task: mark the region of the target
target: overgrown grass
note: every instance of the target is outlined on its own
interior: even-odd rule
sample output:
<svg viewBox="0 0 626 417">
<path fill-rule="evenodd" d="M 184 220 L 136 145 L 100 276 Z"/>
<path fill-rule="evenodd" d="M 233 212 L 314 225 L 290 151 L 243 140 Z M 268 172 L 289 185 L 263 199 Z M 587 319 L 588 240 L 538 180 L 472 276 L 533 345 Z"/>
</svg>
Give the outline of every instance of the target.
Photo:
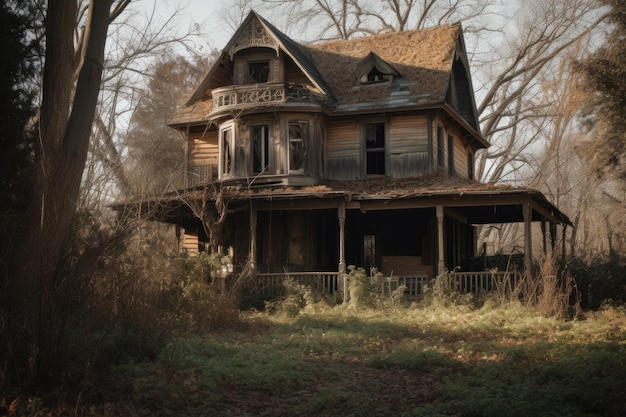
<svg viewBox="0 0 626 417">
<path fill-rule="evenodd" d="M 626 309 L 613 307 L 571 320 L 546 315 L 519 303 L 500 304 L 496 307 L 487 299 L 481 308 L 464 304 L 395 306 L 384 308 L 353 308 L 322 303 L 287 314 L 241 313 L 237 330 L 224 330 L 160 340 L 156 358 L 120 357 L 115 348 L 111 351 L 117 365 L 109 367 L 105 378 L 92 388 L 86 388 L 74 403 L 53 406 L 43 401 L 23 403 L 13 415 L 176 416 L 335 416 L 623 416 L 626 412 Z M 121 342 L 153 345 L 152 339 L 130 338 L 133 328 L 128 328 Z M 0 398 L 8 408 L 14 398 Z"/>
<path fill-rule="evenodd" d="M 591 314 L 583 320 L 568 321 L 547 317 L 516 303 L 495 309 L 490 307 L 472 311 L 461 306 L 372 310 L 355 310 L 342 307 L 326 308 L 292 317 L 252 313 L 243 318 L 248 324 L 245 330 L 220 332 L 201 337 L 181 338 L 170 341 L 156 361 L 117 366 L 112 373 L 118 386 L 108 399 L 107 415 L 204 415 L 227 416 L 241 415 L 448 416 L 626 416 L 626 311 L 614 308 Z"/>
</svg>

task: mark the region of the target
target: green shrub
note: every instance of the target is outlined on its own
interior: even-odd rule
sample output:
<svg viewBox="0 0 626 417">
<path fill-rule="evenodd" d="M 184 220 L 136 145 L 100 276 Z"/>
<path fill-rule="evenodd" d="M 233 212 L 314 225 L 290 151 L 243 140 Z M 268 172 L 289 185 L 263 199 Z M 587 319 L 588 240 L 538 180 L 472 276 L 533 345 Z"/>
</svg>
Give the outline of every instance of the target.
<svg viewBox="0 0 626 417">
<path fill-rule="evenodd" d="M 626 257 L 596 257 L 590 260 L 584 260 L 580 258 L 572 258 L 567 261 L 569 271 L 576 283 L 580 296 L 581 306 L 586 309 L 595 310 L 600 309 L 605 302 L 622 303 L 626 303 Z"/>
</svg>

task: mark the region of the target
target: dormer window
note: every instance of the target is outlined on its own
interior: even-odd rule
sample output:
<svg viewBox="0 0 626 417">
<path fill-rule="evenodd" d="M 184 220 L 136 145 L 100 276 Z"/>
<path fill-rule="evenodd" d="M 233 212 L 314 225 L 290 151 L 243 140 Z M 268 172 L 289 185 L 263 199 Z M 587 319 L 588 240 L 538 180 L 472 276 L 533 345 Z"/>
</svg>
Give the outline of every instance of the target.
<svg viewBox="0 0 626 417">
<path fill-rule="evenodd" d="M 386 74 L 380 71 L 377 67 L 373 67 L 371 71 L 361 77 L 360 82 L 362 84 L 376 83 L 390 81 L 391 77 L 390 74 Z"/>
<path fill-rule="evenodd" d="M 260 83 L 265 83 L 269 81 L 270 69 L 270 61 L 256 61 L 254 62 L 249 62 L 248 65 L 247 81 L 249 84 Z"/>
<path fill-rule="evenodd" d="M 359 84 L 367 84 L 391 82 L 394 76 L 400 76 L 400 74 L 390 65 L 374 53 L 370 52 L 365 58 L 361 60 L 357 66 L 357 77 Z"/>
</svg>

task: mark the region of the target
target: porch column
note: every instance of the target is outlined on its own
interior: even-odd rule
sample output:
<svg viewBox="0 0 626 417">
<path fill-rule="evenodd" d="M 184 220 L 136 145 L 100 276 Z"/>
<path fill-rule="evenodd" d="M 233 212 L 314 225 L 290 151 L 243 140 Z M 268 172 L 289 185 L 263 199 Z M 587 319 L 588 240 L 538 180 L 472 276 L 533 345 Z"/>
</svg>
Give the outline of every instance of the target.
<svg viewBox="0 0 626 417">
<path fill-rule="evenodd" d="M 345 202 L 342 202 L 338 209 L 339 231 L 339 259 L 338 272 L 344 274 L 347 272 L 345 257 L 345 231 L 346 209 Z"/>
<path fill-rule="evenodd" d="M 532 274 L 532 208 L 530 202 L 526 202 L 522 204 L 524 224 L 524 248 L 525 252 L 524 259 L 524 267 L 527 274 Z"/>
<path fill-rule="evenodd" d="M 562 224 L 562 261 L 564 264 L 566 257 L 566 233 L 567 225 L 564 221 Z M 556 232 L 556 225 L 555 227 L 555 234 Z"/>
<path fill-rule="evenodd" d="M 547 255 L 548 251 L 547 232 L 546 216 L 542 216 L 541 221 L 542 240 L 543 244 L 543 250 L 544 256 Z"/>
<path fill-rule="evenodd" d="M 257 209 L 251 207 L 250 212 L 250 249 L 249 256 L 250 266 L 252 274 L 256 274 L 257 270 L 256 252 L 257 242 L 256 230 L 257 228 Z"/>
<path fill-rule="evenodd" d="M 557 237 L 556 235 L 557 231 L 557 227 L 556 223 L 552 222 L 550 222 L 549 226 L 550 240 L 550 244 L 553 256 L 554 255 L 556 255 L 556 241 Z"/>
<path fill-rule="evenodd" d="M 437 275 L 442 275 L 445 271 L 444 246 L 444 210 L 443 206 L 436 206 L 437 228 L 438 254 Z"/>
</svg>

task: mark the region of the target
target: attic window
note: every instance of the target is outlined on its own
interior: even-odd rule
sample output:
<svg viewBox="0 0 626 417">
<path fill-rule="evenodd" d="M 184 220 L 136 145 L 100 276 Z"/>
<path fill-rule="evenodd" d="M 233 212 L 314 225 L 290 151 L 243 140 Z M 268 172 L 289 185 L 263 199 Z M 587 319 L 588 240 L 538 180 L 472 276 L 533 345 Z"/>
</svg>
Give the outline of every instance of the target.
<svg viewBox="0 0 626 417">
<path fill-rule="evenodd" d="M 361 77 L 360 82 L 362 84 L 378 83 L 383 82 L 390 81 L 392 75 L 381 72 L 378 68 L 374 67 L 370 72 L 366 74 Z"/>
<path fill-rule="evenodd" d="M 254 62 L 248 62 L 248 83 L 265 83 L 269 81 L 270 68 L 269 61 L 258 61 Z"/>
<path fill-rule="evenodd" d="M 357 78 L 360 85 L 388 82 L 392 80 L 394 76 L 401 76 L 394 68 L 373 52 L 371 52 L 357 64 Z"/>
</svg>

